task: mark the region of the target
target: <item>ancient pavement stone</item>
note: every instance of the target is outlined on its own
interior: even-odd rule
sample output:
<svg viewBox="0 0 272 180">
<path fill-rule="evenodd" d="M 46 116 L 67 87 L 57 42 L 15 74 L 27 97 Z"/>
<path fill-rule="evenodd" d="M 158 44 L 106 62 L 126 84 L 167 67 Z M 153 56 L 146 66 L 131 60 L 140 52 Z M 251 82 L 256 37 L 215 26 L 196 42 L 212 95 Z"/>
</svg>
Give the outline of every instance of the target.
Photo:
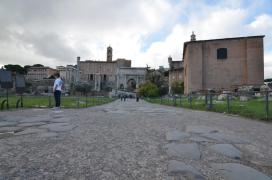
<svg viewBox="0 0 272 180">
<path fill-rule="evenodd" d="M 3 116 L 5 117 L 0 117 L 0 121 L 16 122 L 20 121 L 21 119 L 21 117 L 15 116 Z"/>
<path fill-rule="evenodd" d="M 62 123 L 63 122 L 68 122 L 72 119 L 65 117 L 59 117 L 61 118 L 56 118 L 50 119 L 50 122 Z"/>
<path fill-rule="evenodd" d="M 244 150 L 247 155 L 250 162 L 257 165 L 266 166 L 271 168 L 272 170 L 272 158 L 267 158 L 267 157 L 261 150 L 261 146 L 257 146 L 252 144 L 248 144 L 244 145 L 241 145 L 241 148 L 244 149 Z M 272 149 L 270 146 L 270 148 L 265 151 L 268 151 Z"/>
<path fill-rule="evenodd" d="M 45 130 L 43 129 L 33 128 L 29 128 L 27 129 L 26 129 L 23 131 L 17 133 L 14 135 L 21 135 L 32 134 L 45 132 Z"/>
<path fill-rule="evenodd" d="M 68 123 L 50 123 L 52 124 L 49 124 L 45 125 L 39 127 L 41 128 L 46 128 L 50 131 L 56 132 L 60 132 L 69 131 L 75 128 L 76 127 L 75 125 L 71 125 Z"/>
<path fill-rule="evenodd" d="M 196 137 L 191 137 L 190 140 L 196 142 L 215 142 L 213 140 L 202 137 L 198 137 L 200 136 Z"/>
<path fill-rule="evenodd" d="M 33 122 L 31 123 L 21 123 L 17 125 L 20 127 L 26 127 L 37 126 L 44 125 L 47 123 L 41 122 Z"/>
<path fill-rule="evenodd" d="M 221 133 L 205 133 L 200 135 L 203 137 L 208 138 L 214 140 L 218 141 L 216 142 L 225 143 L 241 144 L 247 144 L 248 142 L 244 140 L 239 138 L 240 137 L 235 137 L 233 136 Z"/>
<path fill-rule="evenodd" d="M 208 127 L 209 126 L 197 125 L 188 125 L 190 126 L 186 126 L 186 130 L 187 132 L 196 133 L 206 133 L 217 132 L 219 131 L 214 128 Z"/>
<path fill-rule="evenodd" d="M 256 157 L 252 157 L 248 160 L 252 163 L 258 165 L 270 167 L 272 170 L 272 159 L 267 158 L 263 157 L 261 157 L 257 156 L 259 157 L 254 156 Z"/>
<path fill-rule="evenodd" d="M 211 166 L 215 169 L 219 171 L 223 176 L 226 180 L 271 180 L 271 178 L 264 174 L 250 167 L 245 166 L 241 164 L 231 163 L 213 163 Z"/>
<path fill-rule="evenodd" d="M 45 138 L 58 136 L 58 134 L 54 132 L 44 132 L 40 134 L 39 133 L 39 137 Z"/>
<path fill-rule="evenodd" d="M 155 180 L 159 179 L 168 180 L 195 179 L 190 172 L 194 172 L 192 168 L 201 173 L 204 178 L 214 180 L 226 179 L 217 168 L 212 168 L 211 163 L 239 162 L 245 166 L 253 167 L 267 176 L 272 176 L 272 168 L 268 165 L 269 161 L 264 163 L 264 159 L 272 160 L 271 142 L 272 132 L 272 123 L 250 120 L 245 118 L 230 116 L 218 113 L 191 110 L 187 109 L 150 104 L 143 101 L 138 102 L 129 99 L 125 102 L 118 101 L 105 105 L 80 109 L 63 109 L 61 113 L 55 113 L 50 109 L 44 109 L 36 111 L 28 109 L 0 112 L 0 121 L 10 121 L 17 118 L 34 121 L 32 123 L 46 123 L 43 128 L 39 126 L 29 127 L 22 127 L 26 132 L 32 134 L 19 136 L 18 133 L 0 133 L 0 179 L 74 179 L 140 179 Z M 230 159 L 209 149 L 208 147 L 217 143 L 231 144 L 242 152 L 242 157 L 239 161 Z M 165 139 L 166 133 L 175 129 L 190 134 L 190 136 L 179 141 L 170 142 Z M 205 130 L 198 130 L 193 132 L 183 131 L 184 127 L 203 125 Z M 185 164 L 171 168 L 168 164 L 170 160 L 180 161 Z M 71 129 L 70 125 L 77 128 L 66 131 L 49 131 L 54 128 Z M 248 144 L 236 144 L 239 138 L 250 143 Z M 57 119 L 61 122 L 65 120 L 65 123 L 51 123 Z M 244 170 L 240 168 L 236 174 L 243 174 Z M 180 145 L 181 142 L 192 147 L 190 148 Z M 253 164 L 253 156 L 259 163 Z M 187 173 L 173 173 L 179 170 Z M 18 127 L 23 122 L 10 127 Z M 127 113 L 113 113 L 117 111 Z M 206 133 L 193 133 L 202 131 Z M 167 154 L 167 146 L 170 147 Z M 224 142 L 219 142 L 215 138 Z M 192 153 L 196 149 L 197 153 Z"/>
<path fill-rule="evenodd" d="M 178 157 L 186 159 L 199 160 L 201 155 L 197 144 L 196 143 L 188 144 L 181 144 L 171 143 L 167 145 L 166 146 L 166 153 L 171 157 Z"/>
<path fill-rule="evenodd" d="M 18 127 L 14 126 L 12 127 L 1 127 L 0 129 L 0 133 L 11 132 L 17 132 L 21 130 L 22 129 L 24 128 L 22 127 Z"/>
<path fill-rule="evenodd" d="M 178 131 L 179 130 L 172 130 L 174 131 L 167 132 L 166 135 L 166 140 L 171 141 L 178 141 L 190 136 L 190 134 Z"/>
<path fill-rule="evenodd" d="M 228 144 L 216 144 L 209 147 L 209 148 L 216 152 L 229 157 L 235 159 L 241 159 L 241 152 L 236 148 L 232 145 Z"/>
<path fill-rule="evenodd" d="M 0 127 L 12 126 L 17 125 L 17 122 L 1 121 L 0 122 Z"/>
<path fill-rule="evenodd" d="M 205 179 L 195 168 L 182 162 L 174 160 L 170 160 L 168 166 L 168 173 L 171 174 L 180 174 L 184 177 L 188 179 L 201 180 Z"/>
<path fill-rule="evenodd" d="M 48 118 L 42 117 L 32 117 L 30 118 L 26 118 L 20 121 L 20 123 L 28 123 L 41 122 L 48 121 Z"/>
<path fill-rule="evenodd" d="M 8 138 L 8 137 L 11 137 L 14 136 L 14 133 L 13 132 L 0 133 L 0 139 L 2 139 L 2 138 Z M 0 175 L 2 175 L 0 174 Z M 1 177 L 1 176 L 0 177 Z"/>
<path fill-rule="evenodd" d="M 113 113 L 116 114 L 114 113 L 119 114 L 128 114 L 129 112 L 122 110 L 116 110 L 112 111 L 107 111 L 107 113 Z"/>
</svg>

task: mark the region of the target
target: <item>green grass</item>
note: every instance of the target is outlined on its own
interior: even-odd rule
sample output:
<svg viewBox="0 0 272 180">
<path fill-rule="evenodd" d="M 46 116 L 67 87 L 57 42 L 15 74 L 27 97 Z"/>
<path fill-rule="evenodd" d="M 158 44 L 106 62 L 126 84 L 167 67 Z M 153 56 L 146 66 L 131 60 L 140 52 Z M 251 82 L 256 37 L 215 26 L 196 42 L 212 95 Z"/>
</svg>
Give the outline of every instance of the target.
<svg viewBox="0 0 272 180">
<path fill-rule="evenodd" d="M 180 98 L 180 97 L 176 99 L 176 104 L 173 99 L 165 98 L 146 98 L 145 100 L 151 103 L 161 104 L 166 105 L 193 109 L 206 111 L 210 111 L 224 113 L 234 114 L 246 117 L 255 119 L 268 120 L 272 120 L 272 103 L 270 100 L 269 103 L 269 110 L 268 117 L 266 117 L 265 102 L 262 98 L 257 99 L 252 99 L 248 101 L 244 102 L 242 102 L 238 100 L 230 100 L 229 111 L 228 110 L 226 101 L 217 101 L 213 100 L 213 105 L 211 109 L 208 109 L 208 107 L 205 103 L 205 100 L 200 100 L 196 98 L 192 98 L 192 103 L 190 104 L 187 97 L 184 97 Z"/>
<path fill-rule="evenodd" d="M 84 97 L 62 96 L 61 99 L 61 107 L 64 108 L 83 108 L 88 107 L 105 104 L 111 102 L 115 100 L 114 98 L 104 97 Z M 54 102 L 54 97 L 50 96 L 23 96 L 23 107 L 26 108 L 43 108 L 54 107 L 55 101 Z M 14 109 L 16 108 L 16 104 L 20 96 L 16 96 L 12 95 L 14 96 L 9 96 L 9 105 L 10 109 Z M 2 96 L 1 98 L 0 96 L 0 106 L 2 102 L 2 101 L 7 98 Z M 4 106 L 4 110 L 6 110 L 6 106 Z"/>
</svg>

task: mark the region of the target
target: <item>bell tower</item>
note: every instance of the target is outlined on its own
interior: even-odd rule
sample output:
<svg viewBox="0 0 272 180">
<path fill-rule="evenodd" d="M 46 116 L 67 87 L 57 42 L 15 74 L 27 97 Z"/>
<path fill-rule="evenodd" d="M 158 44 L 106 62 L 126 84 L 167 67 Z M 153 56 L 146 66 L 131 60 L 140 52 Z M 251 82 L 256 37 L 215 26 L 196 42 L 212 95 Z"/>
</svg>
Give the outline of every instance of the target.
<svg viewBox="0 0 272 180">
<path fill-rule="evenodd" d="M 108 46 L 107 49 L 107 62 L 112 62 L 112 52 L 113 50 L 111 46 Z"/>
<path fill-rule="evenodd" d="M 191 37 L 191 41 L 196 41 L 196 34 L 195 36 L 194 32 L 193 30 Z"/>
</svg>

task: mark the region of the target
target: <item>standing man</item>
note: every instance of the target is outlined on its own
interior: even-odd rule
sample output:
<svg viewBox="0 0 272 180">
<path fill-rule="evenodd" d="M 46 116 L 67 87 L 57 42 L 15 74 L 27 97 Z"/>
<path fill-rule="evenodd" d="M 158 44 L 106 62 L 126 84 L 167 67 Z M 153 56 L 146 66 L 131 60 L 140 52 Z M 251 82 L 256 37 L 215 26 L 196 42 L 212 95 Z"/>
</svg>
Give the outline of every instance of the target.
<svg viewBox="0 0 272 180">
<path fill-rule="evenodd" d="M 60 109 L 60 108 L 61 92 L 63 84 L 63 82 L 60 77 L 60 75 L 61 74 L 57 73 L 56 72 L 55 77 L 56 78 L 54 82 L 53 90 L 55 101 L 55 105 L 56 109 Z"/>
</svg>

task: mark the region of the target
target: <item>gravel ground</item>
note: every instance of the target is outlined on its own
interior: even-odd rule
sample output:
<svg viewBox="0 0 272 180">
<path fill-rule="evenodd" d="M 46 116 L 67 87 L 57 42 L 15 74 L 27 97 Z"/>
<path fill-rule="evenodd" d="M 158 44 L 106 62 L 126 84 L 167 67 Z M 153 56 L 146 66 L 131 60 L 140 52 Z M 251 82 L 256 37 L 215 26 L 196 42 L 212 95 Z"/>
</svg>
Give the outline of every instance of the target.
<svg viewBox="0 0 272 180">
<path fill-rule="evenodd" d="M 66 109 L 59 111 L 48 109 L 32 109 L 1 112 L 0 117 L 0 180 L 7 179 L 164 179 L 168 180 L 183 179 L 248 179 L 246 178 L 271 179 L 272 175 L 272 124 L 218 113 L 197 111 L 151 104 L 143 101 L 137 102 L 129 99 L 125 102 L 118 101 L 100 106 L 83 109 Z"/>
</svg>

